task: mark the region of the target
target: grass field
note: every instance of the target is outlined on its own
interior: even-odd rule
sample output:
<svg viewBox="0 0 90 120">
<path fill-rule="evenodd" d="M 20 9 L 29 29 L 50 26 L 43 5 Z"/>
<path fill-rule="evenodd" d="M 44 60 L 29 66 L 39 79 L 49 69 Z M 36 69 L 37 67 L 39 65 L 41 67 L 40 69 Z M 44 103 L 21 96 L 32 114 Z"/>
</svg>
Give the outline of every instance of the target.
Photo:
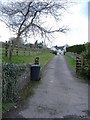
<svg viewBox="0 0 90 120">
<path fill-rule="evenodd" d="M 40 59 L 40 63 L 41 65 L 45 65 L 54 55 L 50 53 L 36 53 L 38 54 L 34 54 L 29 56 L 19 56 L 13 55 L 12 57 L 12 61 L 11 62 L 15 64 L 33 64 L 34 63 L 34 59 L 38 56 Z M 2 62 L 7 62 L 8 64 L 9 61 L 7 57 L 3 56 L 2 57 Z"/>
<path fill-rule="evenodd" d="M 68 61 L 74 71 L 76 71 L 76 61 L 72 58 L 66 55 L 65 56 L 66 60 Z"/>
</svg>

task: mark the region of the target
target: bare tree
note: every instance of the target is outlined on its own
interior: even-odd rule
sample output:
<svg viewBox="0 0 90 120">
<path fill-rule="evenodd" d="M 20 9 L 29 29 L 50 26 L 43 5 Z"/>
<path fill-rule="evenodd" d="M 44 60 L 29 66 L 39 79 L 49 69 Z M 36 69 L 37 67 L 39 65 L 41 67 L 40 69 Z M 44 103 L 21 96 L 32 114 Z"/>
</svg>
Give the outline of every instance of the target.
<svg viewBox="0 0 90 120">
<path fill-rule="evenodd" d="M 40 19 L 42 19 L 44 15 L 48 17 L 53 16 L 57 21 L 60 17 L 62 13 L 63 15 L 64 9 L 66 12 L 66 9 L 68 5 L 68 4 L 67 0 L 56 0 L 58 1 L 54 0 L 31 0 L 27 1 L 25 0 L 21 2 L 12 2 L 8 4 L 2 5 L 1 4 L 1 9 L 0 7 L 2 13 L 3 19 L 1 20 L 4 20 L 9 27 L 10 28 L 17 33 L 17 38 L 18 38 L 23 35 L 26 35 L 37 32 L 43 35 L 46 34 L 52 33 L 55 32 L 61 32 L 65 33 L 67 29 L 68 28 L 63 27 L 59 28 L 56 30 L 52 30 L 50 27 L 50 29 L 48 28 L 47 30 L 47 26 L 43 26 L 42 20 Z"/>
<path fill-rule="evenodd" d="M 39 34 L 43 37 L 45 37 L 55 32 L 59 32 L 66 33 L 67 29 L 68 30 L 65 26 L 59 27 L 59 25 L 57 29 L 51 29 L 50 27 L 46 26 L 45 26 L 44 22 L 47 22 L 42 18 L 48 17 L 48 18 L 52 17 L 57 21 L 58 21 L 63 13 L 64 12 L 67 10 L 68 4 L 69 6 L 68 0 L 24 0 L 21 2 L 22 1 L 15 2 L 11 2 L 7 4 L 1 4 L 0 6 L 0 10 L 2 14 L 2 17 L 0 19 L 4 21 L 8 26 L 10 28 L 15 32 L 16 32 L 17 36 L 17 41 L 20 37 L 25 36 L 29 36 L 32 34 L 34 35 Z"/>
</svg>

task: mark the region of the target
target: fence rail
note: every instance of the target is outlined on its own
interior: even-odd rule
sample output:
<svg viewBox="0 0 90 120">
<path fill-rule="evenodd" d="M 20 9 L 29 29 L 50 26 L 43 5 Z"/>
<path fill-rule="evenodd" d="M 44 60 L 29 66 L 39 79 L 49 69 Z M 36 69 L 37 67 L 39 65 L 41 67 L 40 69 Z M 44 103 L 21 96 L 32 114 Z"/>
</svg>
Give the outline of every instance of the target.
<svg viewBox="0 0 90 120">
<path fill-rule="evenodd" d="M 13 55 L 20 56 L 27 56 L 35 54 L 42 52 L 46 52 L 47 51 L 43 48 L 44 47 L 40 48 L 37 46 L 33 45 L 32 47 L 23 45 L 18 45 L 20 46 L 10 44 L 9 42 L 9 44 L 6 42 L 2 50 L 2 55 L 6 56 L 7 57 L 8 56 L 10 51 L 11 51 L 12 55 L 13 57 Z"/>
</svg>

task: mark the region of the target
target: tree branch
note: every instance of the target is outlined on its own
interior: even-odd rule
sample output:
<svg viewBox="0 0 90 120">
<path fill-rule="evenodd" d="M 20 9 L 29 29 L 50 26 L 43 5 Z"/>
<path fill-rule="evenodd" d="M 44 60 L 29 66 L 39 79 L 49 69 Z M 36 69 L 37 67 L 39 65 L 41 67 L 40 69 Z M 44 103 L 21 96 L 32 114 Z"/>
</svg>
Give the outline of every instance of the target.
<svg viewBox="0 0 90 120">
<path fill-rule="evenodd" d="M 54 30 L 47 30 L 42 27 L 38 25 L 33 23 L 32 26 L 36 27 L 41 31 L 45 33 L 53 33 L 58 32 L 67 33 L 65 32 L 69 30 L 69 29 L 63 26 L 64 27 Z"/>
<path fill-rule="evenodd" d="M 29 2 L 27 11 L 25 15 L 24 14 L 24 19 L 21 24 L 18 31 L 18 38 L 20 36 L 22 32 L 21 29 L 23 25 L 26 20 L 27 15 L 29 14 L 29 10 L 30 6 L 32 3 L 33 2 Z"/>
<path fill-rule="evenodd" d="M 49 0 L 51 1 L 45 1 L 31 0 L 28 2 L 25 1 L 25 0 L 22 2 L 13 2 L 10 4 L 6 6 L 3 6 L 2 4 L 1 10 L 2 8 L 1 12 L 3 13 L 2 16 L 7 17 L 8 25 L 11 28 L 15 31 L 17 32 L 17 38 L 18 38 L 25 33 L 26 34 L 28 34 L 30 30 L 33 30 L 33 34 L 34 32 L 38 32 L 42 34 L 42 35 L 46 33 L 47 34 L 58 32 L 66 33 L 66 32 L 68 29 L 64 27 L 54 30 L 49 30 L 51 29 L 47 30 L 46 27 L 48 26 L 44 27 L 41 27 L 41 22 L 44 21 L 40 18 L 42 17 L 43 19 L 43 15 L 52 16 L 57 20 L 59 20 L 60 17 L 63 12 L 61 12 L 62 10 L 66 11 L 67 6 L 67 2 L 64 2 L 68 0 L 62 1 L 63 0 L 58 1 L 52 0 L 54 1 Z M 5 15 L 7 16 L 4 16 Z"/>
</svg>

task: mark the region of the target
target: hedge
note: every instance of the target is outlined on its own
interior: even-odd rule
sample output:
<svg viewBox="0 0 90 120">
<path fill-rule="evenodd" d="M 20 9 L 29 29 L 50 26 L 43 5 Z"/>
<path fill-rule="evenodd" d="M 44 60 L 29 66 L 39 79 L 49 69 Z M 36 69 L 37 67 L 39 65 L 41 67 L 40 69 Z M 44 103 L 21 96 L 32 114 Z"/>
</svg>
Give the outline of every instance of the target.
<svg viewBox="0 0 90 120">
<path fill-rule="evenodd" d="M 86 61 L 86 65 L 84 66 L 87 66 L 82 69 L 82 75 L 83 75 L 87 78 L 88 78 L 89 81 L 90 79 L 90 43 L 89 41 L 86 45 L 85 43 L 86 50 L 83 52 L 81 54 Z"/>
<path fill-rule="evenodd" d="M 86 50 L 85 45 L 86 44 L 81 44 L 83 45 L 74 45 L 67 48 L 67 52 L 73 52 L 79 54 L 80 54 L 84 51 Z"/>
<path fill-rule="evenodd" d="M 2 63 L 2 99 L 5 103 L 5 101 L 11 102 L 9 101 L 14 101 L 17 93 L 16 89 L 16 85 L 17 81 L 16 79 L 18 75 L 19 77 L 23 71 L 24 72 L 26 68 L 26 66 L 24 65 L 20 65 L 9 63 Z"/>
</svg>

